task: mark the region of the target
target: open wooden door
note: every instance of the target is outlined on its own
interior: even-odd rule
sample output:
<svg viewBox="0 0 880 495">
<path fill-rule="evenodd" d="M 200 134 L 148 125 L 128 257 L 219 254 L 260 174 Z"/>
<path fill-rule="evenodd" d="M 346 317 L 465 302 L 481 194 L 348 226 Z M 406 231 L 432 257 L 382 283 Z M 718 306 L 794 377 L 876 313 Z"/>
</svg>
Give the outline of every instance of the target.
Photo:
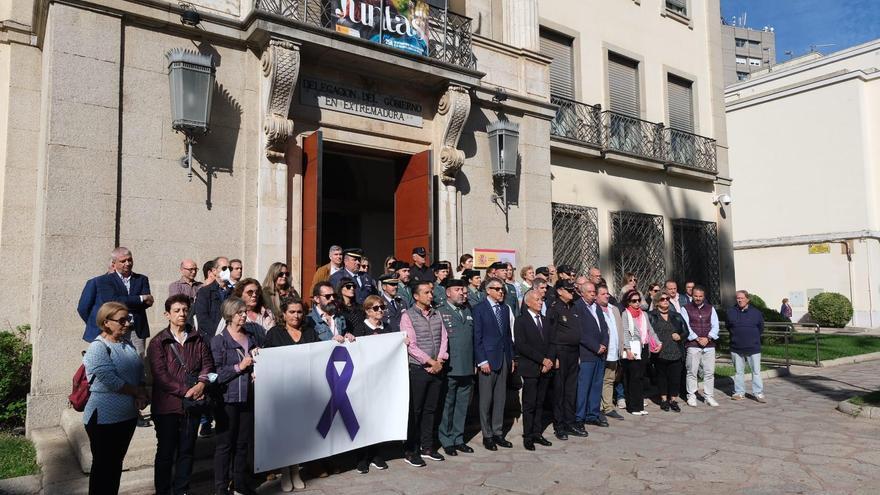
<svg viewBox="0 0 880 495">
<path fill-rule="evenodd" d="M 425 247 L 428 252 L 429 259 L 433 260 L 432 243 L 433 198 L 432 187 L 433 183 L 431 169 L 431 152 L 427 150 L 411 157 L 396 189 L 394 210 L 395 226 L 394 232 L 395 240 L 395 255 L 398 260 L 410 262 L 413 247 Z"/>
<path fill-rule="evenodd" d="M 316 131 L 303 139 L 303 168 L 302 205 L 302 285 L 302 296 L 308 298 L 312 287 L 309 286 L 319 265 L 319 248 L 321 241 L 321 219 L 322 161 L 323 147 L 321 131 Z"/>
</svg>

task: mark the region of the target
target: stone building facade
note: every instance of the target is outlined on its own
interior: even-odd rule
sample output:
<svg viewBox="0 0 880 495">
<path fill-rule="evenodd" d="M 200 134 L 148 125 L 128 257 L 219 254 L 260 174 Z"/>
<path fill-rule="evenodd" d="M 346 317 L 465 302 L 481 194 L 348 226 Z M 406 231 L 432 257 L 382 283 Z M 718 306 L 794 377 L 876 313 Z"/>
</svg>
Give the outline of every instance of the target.
<svg viewBox="0 0 880 495">
<path fill-rule="evenodd" d="M 69 393 L 69 379 L 80 358 L 82 325 L 74 310 L 85 280 L 105 271 L 114 245 L 125 245 L 133 251 L 136 271 L 148 275 L 157 301 L 163 301 L 181 258 L 190 257 L 201 263 L 220 254 L 243 259 L 245 275 L 261 279 L 272 261 L 287 260 L 299 288 L 325 260 L 329 244 L 362 245 L 377 267 L 389 252 L 408 260 L 412 246 L 426 245 L 431 259 L 454 260 L 476 247 L 515 250 L 518 265 L 566 261 L 583 269 L 597 262 L 614 286 L 628 270 L 643 278 L 705 278 L 717 300 L 732 298 L 733 270 L 729 231 L 730 205 L 713 205 L 713 198 L 728 191 L 718 0 L 677 2 L 674 10 L 663 0 L 552 2 L 532 0 L 452 0 L 448 2 L 393 2 L 421 22 L 421 37 L 399 38 L 422 52 L 383 43 L 352 34 L 354 28 L 330 22 L 336 2 L 317 0 L 195 0 L 189 8 L 161 0 L 67 0 L 63 2 L 12 0 L 0 7 L 0 138 L 0 255 L 4 284 L 0 285 L 0 320 L 7 326 L 30 323 L 34 354 L 32 389 L 28 404 L 28 429 L 56 425 Z M 210 132 L 194 145 L 194 181 L 181 166 L 185 140 L 172 130 L 166 53 L 177 47 L 211 55 L 217 71 Z M 499 184 L 493 181 L 486 125 L 506 119 L 519 125 L 517 176 L 509 182 L 507 209 L 496 197 Z M 616 87 L 609 87 L 610 60 L 619 66 L 621 57 L 634 63 L 638 89 L 635 115 L 615 108 Z M 570 40 L 571 94 L 555 95 L 561 67 L 545 44 L 547 36 Z M 185 7 L 201 14 L 197 27 L 180 23 Z M 162 326 L 160 303 L 149 312 L 154 334 Z M 677 104 L 678 127 L 669 126 L 669 103 Z M 670 80 L 687 99 L 670 100 Z"/>
</svg>

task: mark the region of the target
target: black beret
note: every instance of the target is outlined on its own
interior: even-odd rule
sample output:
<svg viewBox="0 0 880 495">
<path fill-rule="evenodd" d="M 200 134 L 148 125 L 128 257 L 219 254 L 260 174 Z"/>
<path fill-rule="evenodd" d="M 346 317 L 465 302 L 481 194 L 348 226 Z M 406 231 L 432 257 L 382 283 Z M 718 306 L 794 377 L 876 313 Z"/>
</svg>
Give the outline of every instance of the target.
<svg viewBox="0 0 880 495">
<path fill-rule="evenodd" d="M 412 254 L 417 254 L 420 256 L 425 257 L 426 255 L 426 249 L 423 247 L 416 247 L 412 250 Z"/>
<path fill-rule="evenodd" d="M 445 281 L 446 285 L 446 288 L 455 287 L 466 287 L 467 285 L 465 281 L 460 279 L 449 279 Z"/>
<path fill-rule="evenodd" d="M 465 270 L 462 274 L 462 278 L 465 280 L 469 280 L 476 276 L 480 276 L 481 272 L 478 270 Z"/>
<path fill-rule="evenodd" d="M 392 267 L 394 270 L 398 270 L 406 268 L 410 268 L 410 264 L 406 262 L 398 260 L 393 263 Z"/>
<path fill-rule="evenodd" d="M 571 275 L 575 274 L 575 272 L 574 268 L 569 265 L 561 265 L 557 268 L 557 272 L 562 273 L 570 274 Z"/>
<path fill-rule="evenodd" d="M 540 267 L 538 267 L 534 272 L 538 275 L 543 275 L 548 277 L 550 276 L 550 272 L 548 267 L 544 266 Z"/>
<path fill-rule="evenodd" d="M 569 280 L 559 279 L 555 285 L 555 289 L 564 289 L 570 292 L 575 293 L 575 287 L 574 283 Z"/>
<path fill-rule="evenodd" d="M 508 268 L 506 262 L 497 261 L 493 263 L 492 263 L 489 268 L 492 269 L 504 269 Z"/>
</svg>

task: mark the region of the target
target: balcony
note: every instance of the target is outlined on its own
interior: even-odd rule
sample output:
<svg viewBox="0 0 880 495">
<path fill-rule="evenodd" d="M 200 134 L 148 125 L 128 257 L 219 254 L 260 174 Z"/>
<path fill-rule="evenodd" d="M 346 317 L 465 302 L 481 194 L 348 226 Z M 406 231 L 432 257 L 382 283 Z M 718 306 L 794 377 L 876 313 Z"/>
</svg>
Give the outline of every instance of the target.
<svg viewBox="0 0 880 495">
<path fill-rule="evenodd" d="M 370 41 L 403 53 L 419 55 L 463 69 L 476 70 L 476 60 L 473 54 L 471 32 L 471 19 L 430 5 L 425 16 L 414 13 L 407 19 L 388 8 L 384 11 L 376 7 L 369 6 L 369 2 L 352 2 L 346 5 L 357 5 L 351 18 L 344 18 L 338 24 L 330 0 L 256 0 L 254 10 L 258 13 L 263 13 L 297 23 L 319 28 L 338 34 L 343 39 L 349 36 Z M 404 25 L 396 31 L 385 29 L 393 23 Z M 365 12 L 369 14 L 370 24 L 362 23 Z M 399 35 L 400 31 L 412 31 L 414 36 Z"/>
<path fill-rule="evenodd" d="M 602 144 L 602 137 L 600 121 L 600 105 L 589 105 L 561 97 L 551 96 L 551 103 L 559 107 L 555 117 L 551 122 L 551 135 L 585 144 L 599 148 Z"/>
<path fill-rule="evenodd" d="M 683 167 L 701 172 L 717 174 L 716 141 L 712 139 L 672 128 L 664 128 L 666 147 L 666 160 L 668 164 Z"/>
<path fill-rule="evenodd" d="M 664 156 L 663 125 L 643 120 L 620 113 L 609 111 L 602 112 L 603 146 L 605 152 L 615 152 L 638 158 L 642 158 L 654 161 L 663 162 Z"/>
</svg>

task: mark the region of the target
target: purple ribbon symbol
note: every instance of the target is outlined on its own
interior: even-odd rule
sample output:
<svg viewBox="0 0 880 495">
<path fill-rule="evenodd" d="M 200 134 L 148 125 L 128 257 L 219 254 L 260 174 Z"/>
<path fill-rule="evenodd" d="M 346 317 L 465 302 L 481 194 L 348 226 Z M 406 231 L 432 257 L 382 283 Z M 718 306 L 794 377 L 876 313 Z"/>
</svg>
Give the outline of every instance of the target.
<svg viewBox="0 0 880 495">
<path fill-rule="evenodd" d="M 339 412 L 352 441 L 360 428 L 346 390 L 353 376 L 354 365 L 350 355 L 346 348 L 342 346 L 336 346 L 332 352 L 326 367 L 326 378 L 331 391 L 331 397 L 326 406 L 316 429 L 325 439 L 330 429 L 336 412 Z M 345 362 L 341 374 L 337 374 L 335 362 Z"/>
</svg>

